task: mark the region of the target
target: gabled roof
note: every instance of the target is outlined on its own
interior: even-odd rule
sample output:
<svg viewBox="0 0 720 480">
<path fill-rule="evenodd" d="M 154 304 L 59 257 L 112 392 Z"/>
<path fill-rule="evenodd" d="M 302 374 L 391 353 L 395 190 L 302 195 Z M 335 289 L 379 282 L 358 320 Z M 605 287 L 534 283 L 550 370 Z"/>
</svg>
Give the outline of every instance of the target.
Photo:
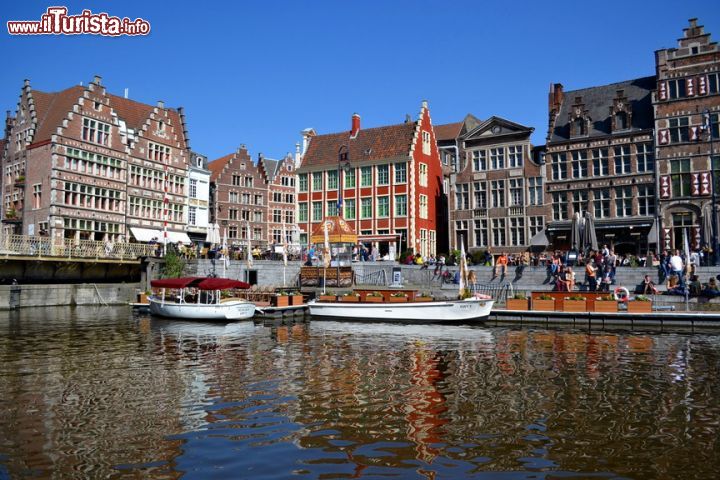
<svg viewBox="0 0 720 480">
<path fill-rule="evenodd" d="M 459 137 L 463 122 L 457 122 L 453 123 L 432 126 L 433 127 L 437 141 L 449 140 L 453 140 Z"/>
<path fill-rule="evenodd" d="M 246 149 L 240 148 L 235 152 L 224 156 L 209 163 L 208 167 L 211 172 L 211 181 L 216 181 L 223 171 L 223 170 L 235 157 L 241 161 L 245 161 L 247 166 L 251 168 L 253 167 L 253 162 Z"/>
<path fill-rule="evenodd" d="M 500 136 L 513 135 L 520 133 L 525 133 L 530 134 L 534 131 L 534 127 L 530 127 L 496 116 L 492 116 L 464 134 L 462 139 L 467 140 L 486 136 L 496 138 Z"/>
<path fill-rule="evenodd" d="M 82 97 L 85 88 L 81 86 L 74 86 L 59 92 L 49 93 L 37 90 L 31 90 L 37 122 L 36 131 L 31 142 L 35 143 L 50 140 L 52 135 L 56 133 L 57 127 L 61 126 L 63 121 L 72 110 L 73 105 Z"/>
<path fill-rule="evenodd" d="M 119 118 L 123 119 L 128 127 L 137 130 L 141 129 L 145 122 L 153 112 L 155 107 L 132 100 L 111 94 L 106 94 L 110 98 L 111 106 L 117 114 Z M 175 118 L 172 122 L 175 123 Z"/>
<path fill-rule="evenodd" d="M 611 84 L 570 91 L 563 92 L 563 101 L 551 129 L 550 142 L 558 142 L 570 140 L 570 115 L 576 97 L 581 97 L 581 101 L 591 120 L 587 135 L 576 138 L 588 138 L 604 136 L 612 134 L 610 111 L 618 90 L 622 90 L 632 109 L 632 124 L 630 129 L 622 131 L 623 133 L 654 128 L 654 122 L 653 109 L 651 101 L 651 93 L 656 87 L 656 76 L 649 76 Z"/>
<path fill-rule="evenodd" d="M 266 178 L 266 182 L 271 182 L 277 174 L 280 166 L 282 164 L 282 160 L 278 160 L 269 158 L 263 156 L 258 159 L 258 165 L 262 168 Z"/>
<path fill-rule="evenodd" d="M 322 166 L 337 165 L 339 148 L 345 145 L 348 149 L 348 161 L 357 162 L 378 160 L 409 156 L 414 137 L 417 122 L 410 122 L 401 124 L 372 128 L 361 128 L 355 139 L 350 137 L 350 131 L 315 136 L 311 137 L 307 152 L 304 156 L 301 168 Z"/>
</svg>

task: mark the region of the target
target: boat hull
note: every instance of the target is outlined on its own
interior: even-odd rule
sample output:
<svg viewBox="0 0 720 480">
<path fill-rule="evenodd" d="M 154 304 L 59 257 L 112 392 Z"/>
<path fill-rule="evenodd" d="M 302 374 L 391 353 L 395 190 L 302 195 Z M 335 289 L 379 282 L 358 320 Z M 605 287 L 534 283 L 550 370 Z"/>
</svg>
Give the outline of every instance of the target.
<svg viewBox="0 0 720 480">
<path fill-rule="evenodd" d="M 252 318 L 255 312 L 255 304 L 245 301 L 233 300 L 218 304 L 189 304 L 185 303 L 181 304 L 168 302 L 164 303 L 160 300 L 152 297 L 148 299 L 150 310 L 152 314 L 165 317 L 192 320 L 239 320 Z"/>
<path fill-rule="evenodd" d="M 488 317 L 493 304 L 493 300 L 477 299 L 465 299 L 467 300 L 399 303 L 337 303 L 312 301 L 308 303 L 309 313 L 315 319 L 351 319 L 355 321 L 394 321 L 410 323 L 435 323 L 481 321 Z"/>
</svg>

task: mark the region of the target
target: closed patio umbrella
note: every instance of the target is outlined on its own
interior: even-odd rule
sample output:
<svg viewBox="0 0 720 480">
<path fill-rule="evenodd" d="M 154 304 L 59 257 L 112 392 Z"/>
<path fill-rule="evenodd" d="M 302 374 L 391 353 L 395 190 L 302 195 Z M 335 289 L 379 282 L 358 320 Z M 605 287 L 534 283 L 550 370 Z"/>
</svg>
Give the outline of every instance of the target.
<svg viewBox="0 0 720 480">
<path fill-rule="evenodd" d="M 712 241 L 712 205 L 710 201 L 702 208 L 702 239 L 703 245 L 711 245 Z"/>
<path fill-rule="evenodd" d="M 592 215 L 589 211 L 585 211 L 584 234 L 583 233 L 584 240 L 583 250 L 590 249 L 596 251 L 598 250 L 598 244 L 595 230 L 594 219 Z"/>
<path fill-rule="evenodd" d="M 581 246 L 580 216 L 579 212 L 575 212 L 572 218 L 571 225 L 571 249 L 577 251 L 581 249 L 582 245 Z"/>
</svg>

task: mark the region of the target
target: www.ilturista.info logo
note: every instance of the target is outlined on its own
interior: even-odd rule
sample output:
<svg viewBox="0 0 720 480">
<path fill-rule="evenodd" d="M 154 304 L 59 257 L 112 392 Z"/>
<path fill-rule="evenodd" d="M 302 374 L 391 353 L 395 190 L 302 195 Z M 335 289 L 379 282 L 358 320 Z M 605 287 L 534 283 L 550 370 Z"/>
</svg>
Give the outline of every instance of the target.
<svg viewBox="0 0 720 480">
<path fill-rule="evenodd" d="M 89 10 L 84 10 L 78 15 L 67 15 L 68 7 L 55 6 L 48 7 L 46 13 L 42 15 L 40 21 L 7 21 L 8 33 L 12 35 L 69 35 L 88 34 L 108 36 L 137 35 L 148 35 L 150 31 L 150 23 L 142 18 L 131 20 L 127 17 L 121 18 L 103 13 L 94 14 Z"/>
</svg>

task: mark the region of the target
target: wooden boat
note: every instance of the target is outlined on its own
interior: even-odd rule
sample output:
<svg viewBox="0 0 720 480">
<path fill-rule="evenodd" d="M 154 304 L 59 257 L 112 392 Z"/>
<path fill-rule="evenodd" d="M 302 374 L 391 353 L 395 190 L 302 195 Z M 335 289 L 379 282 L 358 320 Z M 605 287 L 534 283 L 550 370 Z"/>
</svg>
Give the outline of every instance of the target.
<svg viewBox="0 0 720 480">
<path fill-rule="evenodd" d="M 255 304 L 246 300 L 238 298 L 222 298 L 221 292 L 232 289 L 246 289 L 251 286 L 244 282 L 230 279 L 207 277 L 184 277 L 179 278 L 155 280 L 151 282 L 151 287 L 162 290 L 160 295 L 153 295 L 148 298 L 151 313 L 159 316 L 191 320 L 239 320 L 251 318 L 255 312 Z M 180 292 L 176 294 L 166 294 L 166 290 L 174 290 Z"/>
<path fill-rule="evenodd" d="M 420 324 L 429 323 L 466 322 L 482 321 L 488 317 L 494 302 L 491 297 L 479 294 L 463 300 L 435 301 L 414 301 L 415 291 L 408 294 L 409 301 L 397 302 L 393 301 L 394 296 L 385 291 L 383 296 L 383 300 L 379 302 L 366 301 L 364 296 L 360 295 L 357 302 L 341 301 L 337 302 L 312 300 L 308 303 L 309 313 L 315 319 L 332 319 L 336 320 L 345 319 L 359 321 L 394 321 Z"/>
</svg>

